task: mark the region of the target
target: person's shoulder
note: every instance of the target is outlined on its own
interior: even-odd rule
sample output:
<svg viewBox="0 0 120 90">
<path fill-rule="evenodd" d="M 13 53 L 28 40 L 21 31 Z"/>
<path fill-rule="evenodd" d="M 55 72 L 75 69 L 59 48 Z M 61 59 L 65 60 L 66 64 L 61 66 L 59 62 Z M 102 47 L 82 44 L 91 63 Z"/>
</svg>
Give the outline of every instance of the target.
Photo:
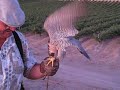
<svg viewBox="0 0 120 90">
<path fill-rule="evenodd" d="M 24 34 L 19 31 L 15 31 L 18 35 L 20 38 L 25 38 Z"/>
<path fill-rule="evenodd" d="M 27 39 L 25 38 L 24 34 L 19 31 L 15 31 L 18 35 L 20 39 L 22 42 L 22 43 L 26 43 Z"/>
</svg>

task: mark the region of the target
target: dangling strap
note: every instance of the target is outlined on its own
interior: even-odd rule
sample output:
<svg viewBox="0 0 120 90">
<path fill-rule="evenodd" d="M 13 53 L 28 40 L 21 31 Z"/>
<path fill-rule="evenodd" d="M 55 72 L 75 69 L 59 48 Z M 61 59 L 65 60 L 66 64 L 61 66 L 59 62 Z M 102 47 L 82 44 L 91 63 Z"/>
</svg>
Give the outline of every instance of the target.
<svg viewBox="0 0 120 90">
<path fill-rule="evenodd" d="M 15 31 L 11 32 L 13 33 L 15 41 L 20 53 L 21 57 L 23 61 L 23 63 L 25 63 L 24 58 L 23 50 L 21 41 L 18 35 Z M 22 82 L 21 84 L 21 89 L 19 90 L 25 90 Z M 25 65 L 24 64 L 24 66 L 25 66 Z"/>
<path fill-rule="evenodd" d="M 21 41 L 18 35 L 14 30 L 13 32 L 14 38 L 17 46 L 19 50 L 21 57 L 23 61 L 24 64 L 24 61 L 23 50 Z"/>
</svg>

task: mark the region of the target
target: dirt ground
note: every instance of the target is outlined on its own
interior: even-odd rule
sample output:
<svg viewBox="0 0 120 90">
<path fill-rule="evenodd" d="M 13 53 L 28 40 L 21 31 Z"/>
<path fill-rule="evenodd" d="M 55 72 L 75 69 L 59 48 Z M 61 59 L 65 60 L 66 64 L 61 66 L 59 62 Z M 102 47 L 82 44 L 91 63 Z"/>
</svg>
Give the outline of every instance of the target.
<svg viewBox="0 0 120 90">
<path fill-rule="evenodd" d="M 85 49 L 91 58 L 91 62 L 87 59 L 77 51 L 77 49 L 73 47 L 68 47 L 67 50 L 67 54 L 63 61 L 60 62 L 60 66 L 59 70 L 55 76 L 51 77 L 50 77 L 49 81 L 48 85 L 49 84 L 48 90 L 120 90 L 120 37 L 110 40 L 105 41 L 107 42 L 102 42 L 100 43 L 93 39 L 88 37 L 86 37 L 79 40 L 82 42 L 82 45 Z M 30 34 L 26 34 L 26 36 L 29 42 L 31 48 L 38 62 L 41 62 L 44 58 L 48 56 L 47 47 L 48 36 L 46 35 L 42 35 L 42 36 L 35 34 L 37 35 Z M 47 79 L 43 80 L 42 79 L 36 80 L 29 80 L 25 78 L 24 81 L 24 83 L 26 90 L 46 90 Z"/>
</svg>

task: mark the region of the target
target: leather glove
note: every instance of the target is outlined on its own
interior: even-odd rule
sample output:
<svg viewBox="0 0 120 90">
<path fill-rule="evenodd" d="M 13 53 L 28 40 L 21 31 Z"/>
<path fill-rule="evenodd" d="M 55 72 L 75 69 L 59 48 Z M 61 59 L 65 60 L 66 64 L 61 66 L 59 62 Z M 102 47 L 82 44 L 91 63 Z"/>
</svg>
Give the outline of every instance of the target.
<svg viewBox="0 0 120 90">
<path fill-rule="evenodd" d="M 43 72 L 45 76 L 51 76 L 55 75 L 59 68 L 59 59 L 55 58 L 55 57 L 50 56 L 48 57 L 47 57 L 43 60 L 45 61 L 42 61 L 40 65 L 40 70 L 42 74 Z"/>
</svg>

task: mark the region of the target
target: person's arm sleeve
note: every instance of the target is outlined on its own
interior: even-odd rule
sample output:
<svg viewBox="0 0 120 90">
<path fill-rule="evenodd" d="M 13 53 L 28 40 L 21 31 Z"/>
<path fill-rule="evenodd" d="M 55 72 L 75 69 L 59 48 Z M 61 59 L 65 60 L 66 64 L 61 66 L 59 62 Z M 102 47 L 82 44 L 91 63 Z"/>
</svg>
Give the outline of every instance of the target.
<svg viewBox="0 0 120 90">
<path fill-rule="evenodd" d="M 19 33 L 19 36 L 21 40 L 23 49 L 23 52 L 24 56 L 23 54 L 24 58 L 24 66 L 25 70 L 24 75 L 25 76 L 29 74 L 29 72 L 33 66 L 37 63 L 35 58 L 30 48 L 29 47 L 28 42 L 24 35 L 21 33 Z"/>
</svg>

